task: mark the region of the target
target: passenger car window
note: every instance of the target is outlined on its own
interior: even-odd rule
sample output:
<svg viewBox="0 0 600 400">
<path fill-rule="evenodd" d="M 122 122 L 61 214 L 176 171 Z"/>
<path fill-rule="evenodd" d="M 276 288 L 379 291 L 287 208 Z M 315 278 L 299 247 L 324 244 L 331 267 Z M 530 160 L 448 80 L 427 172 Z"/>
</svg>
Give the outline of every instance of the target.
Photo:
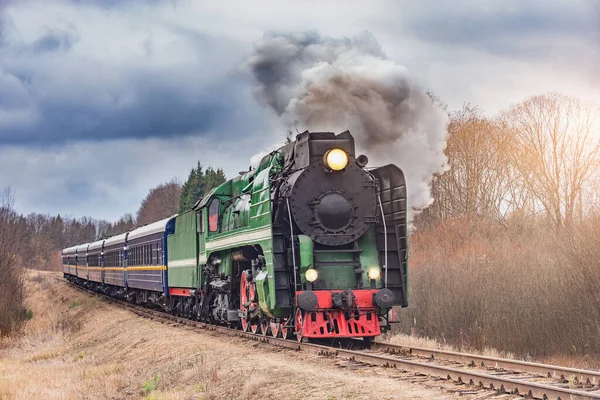
<svg viewBox="0 0 600 400">
<path fill-rule="evenodd" d="M 210 204 L 209 211 L 209 231 L 212 232 L 217 232 L 218 230 L 219 214 L 219 202 L 218 198 L 214 198 L 211 202 Z"/>
</svg>

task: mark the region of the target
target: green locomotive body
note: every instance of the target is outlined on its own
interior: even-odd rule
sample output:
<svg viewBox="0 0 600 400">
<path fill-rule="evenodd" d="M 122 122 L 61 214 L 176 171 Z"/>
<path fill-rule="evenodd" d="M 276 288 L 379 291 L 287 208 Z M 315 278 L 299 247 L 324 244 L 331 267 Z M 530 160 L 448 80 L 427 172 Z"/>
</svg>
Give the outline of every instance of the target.
<svg viewBox="0 0 600 400">
<path fill-rule="evenodd" d="M 381 333 L 381 321 L 385 321 L 392 306 L 407 306 L 407 261 L 406 190 L 402 170 L 392 165 L 368 171 L 365 167 L 367 161 L 365 156 L 354 157 L 354 140 L 348 131 L 341 134 L 304 132 L 294 141 L 264 157 L 257 167 L 226 182 L 214 189 L 196 204 L 193 210 L 175 217 L 175 230 L 168 237 L 168 266 L 169 308 L 187 317 L 235 326 L 265 334 L 304 337 L 373 337 Z M 327 154 L 338 164 L 332 168 L 327 165 Z"/>
</svg>

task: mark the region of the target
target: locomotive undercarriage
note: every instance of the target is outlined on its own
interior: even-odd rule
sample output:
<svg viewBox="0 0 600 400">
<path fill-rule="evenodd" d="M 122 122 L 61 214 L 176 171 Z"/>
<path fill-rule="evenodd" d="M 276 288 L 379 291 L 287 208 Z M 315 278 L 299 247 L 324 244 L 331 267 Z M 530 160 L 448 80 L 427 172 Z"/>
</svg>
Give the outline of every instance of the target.
<svg viewBox="0 0 600 400">
<path fill-rule="evenodd" d="M 133 303 L 161 310 L 175 315 L 194 320 L 237 328 L 250 332 L 277 337 L 289 338 L 295 336 L 298 340 L 361 337 L 367 340 L 381 334 L 380 316 L 374 301 L 376 290 L 306 290 L 297 292 L 287 319 L 268 316 L 260 308 L 256 280 L 257 276 L 266 269 L 265 258 L 252 245 L 212 256 L 204 270 L 205 283 L 200 290 L 188 289 L 186 295 L 171 295 L 167 298 L 160 292 L 127 288 L 90 281 L 69 275 L 64 275 L 67 279 L 79 285 L 98 292 Z M 220 256 L 232 258 L 231 274 L 219 273 Z M 306 294 L 314 295 L 317 302 L 311 305 L 304 300 Z"/>
<path fill-rule="evenodd" d="M 292 318 L 270 318 L 262 313 L 259 306 L 255 283 L 252 279 L 252 268 L 240 272 L 240 282 L 236 285 L 232 285 L 230 280 L 216 279 L 206 286 L 212 287 L 208 293 L 196 293 L 192 296 L 170 296 L 167 302 L 162 292 L 126 288 L 91 281 L 65 274 L 67 280 L 82 287 L 119 299 L 150 308 L 157 309 L 182 317 L 214 324 L 226 325 L 249 332 L 283 338 L 295 337 L 299 341 L 311 338 L 328 339 L 343 337 L 361 337 L 368 342 L 381 333 L 378 314 L 376 308 L 370 308 L 353 311 L 338 309 L 323 309 L 307 310 L 297 307 Z M 320 297 L 332 295 L 328 292 L 318 292 Z M 237 293 L 232 292 L 234 287 Z"/>
</svg>

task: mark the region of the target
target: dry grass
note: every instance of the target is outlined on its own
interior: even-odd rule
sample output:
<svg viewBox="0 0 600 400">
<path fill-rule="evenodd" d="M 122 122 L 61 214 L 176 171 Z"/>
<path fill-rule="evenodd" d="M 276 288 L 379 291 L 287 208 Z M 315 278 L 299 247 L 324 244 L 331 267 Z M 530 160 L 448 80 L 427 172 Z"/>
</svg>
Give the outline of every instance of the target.
<svg viewBox="0 0 600 400">
<path fill-rule="evenodd" d="M 28 268 L 46 271 L 62 271 L 62 255 L 61 251 L 49 251 L 44 254 L 31 264 Z"/>
<path fill-rule="evenodd" d="M 142 318 L 75 289 L 61 279 L 59 273 L 27 271 L 27 306 L 33 310 L 33 318 L 24 326 L 22 337 L 4 341 L 0 353 L 0 398 L 5 399 L 202 399 L 379 399 L 458 398 L 454 395 L 443 395 L 438 388 L 431 389 L 396 380 L 383 372 L 366 369 L 349 370 L 336 367 L 335 360 L 283 349 L 208 332 L 200 332 L 184 327 L 175 327 Z"/>
<path fill-rule="evenodd" d="M 509 352 L 500 351 L 494 348 L 474 349 L 476 348 L 465 348 L 459 349 L 455 346 L 446 342 L 444 343 L 434 339 L 405 334 L 398 332 L 388 332 L 376 340 L 394 344 L 412 347 L 418 347 L 458 352 L 459 351 L 492 357 L 496 357 L 514 359 L 518 359 L 515 355 Z"/>
<path fill-rule="evenodd" d="M 585 366 L 594 367 L 600 365 L 600 330 L 597 316 L 600 312 L 599 278 L 596 272 L 600 266 L 600 223 L 557 234 L 540 221 L 515 219 L 504 226 L 496 222 L 464 220 L 446 221 L 434 228 L 422 230 L 413 235 L 411 242 L 409 281 L 409 308 L 400 312 L 401 323 L 395 328 L 406 335 L 436 339 L 436 344 L 448 345 L 457 350 L 492 353 L 495 348 L 501 356 L 514 356 L 527 360 L 587 360 Z"/>
</svg>

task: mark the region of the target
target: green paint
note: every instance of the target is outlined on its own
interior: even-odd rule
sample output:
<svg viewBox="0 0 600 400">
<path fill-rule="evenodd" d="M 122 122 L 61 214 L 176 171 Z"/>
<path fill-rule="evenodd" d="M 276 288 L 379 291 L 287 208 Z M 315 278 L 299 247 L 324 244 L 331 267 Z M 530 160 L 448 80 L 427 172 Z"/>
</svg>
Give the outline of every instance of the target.
<svg viewBox="0 0 600 400">
<path fill-rule="evenodd" d="M 298 235 L 300 246 L 300 272 L 301 278 L 303 283 L 306 283 L 305 273 L 307 269 L 313 267 L 314 260 L 313 259 L 313 243 L 312 239 L 308 236 L 304 235 Z"/>
<path fill-rule="evenodd" d="M 268 293 L 269 287 L 269 281 L 266 276 L 268 276 L 266 271 L 261 271 L 258 275 L 255 280 L 256 282 L 256 286 L 259 298 L 259 305 L 262 311 L 269 316 L 273 316 L 271 312 L 271 308 L 267 301 L 271 298 Z"/>
<path fill-rule="evenodd" d="M 376 288 L 382 288 L 382 279 L 384 272 L 383 267 L 379 262 L 379 258 L 376 245 L 375 232 L 375 227 L 371 226 L 363 236 L 358 241 L 358 245 L 361 250 L 360 260 L 363 271 L 363 288 L 370 288 L 370 281 L 367 274 L 369 267 L 377 267 L 381 269 L 380 278 L 376 280 Z"/>
<path fill-rule="evenodd" d="M 224 274 L 229 277 L 232 273 L 232 263 L 231 252 L 229 251 L 222 251 L 224 252 L 220 252 L 221 262 L 219 265 L 218 270 L 220 274 Z"/>
<path fill-rule="evenodd" d="M 168 281 L 169 287 L 194 288 L 198 287 L 198 271 L 197 266 L 198 244 L 196 229 L 196 211 L 189 211 L 177 216 L 175 220 L 175 232 L 167 236 L 168 260 L 168 265 L 181 260 L 193 259 L 189 267 L 168 267 L 168 273 L 169 279 Z"/>
<path fill-rule="evenodd" d="M 317 269 L 318 271 L 318 278 L 313 284 L 313 289 L 352 289 L 356 287 L 356 278 L 353 270 L 352 259 L 353 261 L 352 253 L 341 252 L 339 253 L 315 253 L 315 261 L 335 261 L 341 263 L 338 265 L 328 265 Z"/>
<path fill-rule="evenodd" d="M 200 233 L 200 245 L 205 252 L 207 261 L 213 253 L 222 260 L 218 271 L 231 277 L 232 270 L 231 250 L 247 245 L 258 245 L 262 250 L 265 258 L 266 270 L 261 273 L 257 282 L 259 301 L 262 311 L 270 315 L 276 307 L 275 285 L 272 252 L 271 223 L 272 225 L 270 178 L 273 173 L 278 170 L 281 156 L 278 152 L 265 158 L 257 168 L 223 183 L 214 189 L 200 201 L 196 209 L 203 212 L 204 232 Z M 219 228 L 217 232 L 208 232 L 208 208 L 215 197 L 220 200 L 219 221 Z"/>
</svg>

